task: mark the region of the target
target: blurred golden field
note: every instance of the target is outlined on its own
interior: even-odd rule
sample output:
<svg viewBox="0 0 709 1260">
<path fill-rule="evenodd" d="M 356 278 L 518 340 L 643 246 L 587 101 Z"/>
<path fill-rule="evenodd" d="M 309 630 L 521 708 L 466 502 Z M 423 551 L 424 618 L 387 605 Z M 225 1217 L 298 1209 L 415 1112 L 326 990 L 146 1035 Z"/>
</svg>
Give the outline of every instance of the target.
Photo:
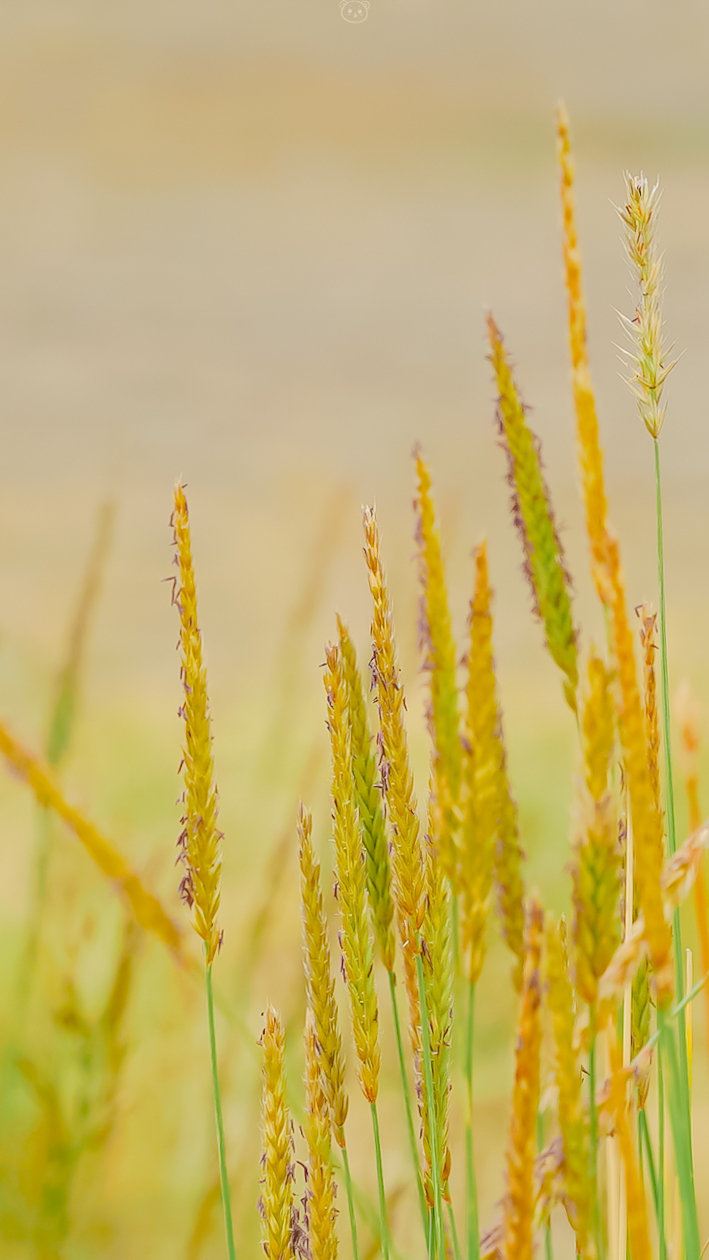
<svg viewBox="0 0 709 1260">
<path fill-rule="evenodd" d="M 613 520 L 623 541 L 630 605 L 655 598 L 652 457 L 617 360 L 618 311 L 630 309 L 617 214 L 625 168 L 661 177 L 667 325 L 683 357 L 672 377 L 663 440 L 671 682 L 688 679 L 706 715 L 709 694 L 706 368 L 709 339 L 709 88 L 705 69 L 709 12 L 702 0 L 569 4 L 393 4 L 372 0 L 365 24 L 343 23 L 335 0 L 313 5 L 58 0 L 8 1 L 0 18 L 0 375 L 5 456 L 0 469 L 0 554 L 4 595 L 0 627 L 1 716 L 35 752 L 43 749 L 100 503 L 115 503 L 115 519 L 81 665 L 77 718 L 60 776 L 65 793 L 112 838 L 180 921 L 175 854 L 180 743 L 177 623 L 170 604 L 172 487 L 187 482 L 213 714 L 224 845 L 223 948 L 215 975 L 228 1149 L 240 1254 L 258 1255 L 258 1039 L 267 1002 L 278 1004 L 293 1035 L 290 1074 L 295 1097 L 303 1069 L 297 1045 L 303 1018 L 295 817 L 301 795 L 312 805 L 319 851 L 329 853 L 328 747 L 320 664 L 338 611 L 348 620 L 365 662 L 369 614 L 359 504 L 377 502 L 402 656 L 416 771 L 423 785 L 427 771 L 414 566 L 412 445 L 423 443 L 440 509 L 456 632 L 462 638 L 472 581 L 471 546 L 486 535 L 496 599 L 496 651 L 511 763 L 533 883 L 561 911 L 575 760 L 574 733 L 521 576 L 494 422 L 494 388 L 484 340 L 484 312 L 493 309 L 503 328 L 543 450 L 583 621 L 595 624 L 576 474 L 554 143 L 554 103 L 563 95 L 573 122 L 591 345 Z M 202 988 L 152 940 L 127 940 L 121 905 L 68 832 L 52 821 L 45 912 L 32 923 L 38 814 L 24 786 L 2 772 L 0 1257 L 207 1259 L 223 1255 Z M 509 967 L 496 936 L 481 984 L 478 1077 L 481 1223 L 500 1195 L 515 993 L 498 979 Z M 117 1046 L 108 1045 L 101 1019 L 123 948 L 134 962 Z M 390 1141 L 383 1155 L 395 1201 L 408 1176 L 402 1142 Z M 385 1055 L 384 1134 L 399 1125 L 390 1045 Z M 21 992 L 23 953 L 34 929 L 40 934 L 33 989 Z M 353 1172 L 374 1196 L 372 1168 L 354 1153 Z M 117 1068 L 109 1102 L 99 1098 L 109 1059 Z M 696 1107 L 706 1116 L 706 1075 L 697 1072 Z M 79 1143 L 81 1117 L 99 1128 Z"/>
</svg>

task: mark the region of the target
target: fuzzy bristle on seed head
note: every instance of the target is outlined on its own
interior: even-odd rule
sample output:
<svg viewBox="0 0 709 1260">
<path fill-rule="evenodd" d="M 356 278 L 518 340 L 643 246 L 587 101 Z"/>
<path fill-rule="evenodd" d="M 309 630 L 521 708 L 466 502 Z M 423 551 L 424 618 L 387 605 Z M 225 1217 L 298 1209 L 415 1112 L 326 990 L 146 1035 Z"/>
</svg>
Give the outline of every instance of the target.
<svg viewBox="0 0 709 1260">
<path fill-rule="evenodd" d="M 529 427 L 511 370 L 500 332 L 490 314 L 487 321 L 491 360 L 498 390 L 498 427 L 508 462 L 508 478 L 512 491 L 512 512 L 522 544 L 526 572 L 531 586 L 534 609 L 544 625 L 547 647 L 563 674 L 565 696 L 572 710 L 576 711 L 576 693 L 578 678 L 578 652 L 571 605 L 569 576 L 566 570 L 563 551 L 553 516 L 549 492 L 543 475 L 539 442 Z"/>
<path fill-rule="evenodd" d="M 378 1027 L 378 1008 L 373 976 L 373 950 L 367 912 L 365 860 L 355 808 L 345 682 L 341 657 L 337 646 L 327 645 L 324 680 L 327 702 L 332 761 L 332 798 L 338 898 L 342 922 L 341 945 L 350 1002 L 354 1043 L 357 1052 L 359 1081 L 367 1101 L 374 1103 L 377 1097 L 380 1062 Z"/>
<path fill-rule="evenodd" d="M 348 1100 L 344 1080 L 344 1065 L 327 930 L 322 894 L 319 864 L 316 859 L 312 842 L 312 818 L 301 803 L 298 820 L 299 855 L 305 979 L 307 1006 L 312 1015 L 324 1091 L 328 1100 L 335 1139 L 341 1148 L 345 1145 L 344 1126 L 348 1110 Z"/>
<path fill-rule="evenodd" d="M 284 1061 L 285 1045 L 283 1028 L 279 1015 L 273 1008 L 269 1008 L 261 1041 L 263 1052 L 262 1087 L 263 1163 L 262 1193 L 259 1205 L 264 1229 L 263 1247 L 268 1260 L 294 1260 L 293 1231 L 295 1216 L 293 1196 L 294 1152 L 292 1123 L 286 1101 L 285 1065 Z"/>
<path fill-rule="evenodd" d="M 175 489 L 173 514 L 171 520 L 178 572 L 173 597 L 180 617 L 180 634 L 181 676 L 184 692 L 180 715 L 184 719 L 185 733 L 182 762 L 184 782 L 182 829 L 179 839 L 179 854 L 184 871 L 180 887 L 182 899 L 191 911 L 194 928 L 205 943 L 208 967 L 212 963 L 222 941 L 217 919 L 220 898 L 221 856 L 222 833 L 217 829 L 217 793 L 214 777 L 211 725 L 201 635 L 198 624 L 196 591 L 192 558 L 188 509 L 183 487 L 178 485 Z"/>
</svg>

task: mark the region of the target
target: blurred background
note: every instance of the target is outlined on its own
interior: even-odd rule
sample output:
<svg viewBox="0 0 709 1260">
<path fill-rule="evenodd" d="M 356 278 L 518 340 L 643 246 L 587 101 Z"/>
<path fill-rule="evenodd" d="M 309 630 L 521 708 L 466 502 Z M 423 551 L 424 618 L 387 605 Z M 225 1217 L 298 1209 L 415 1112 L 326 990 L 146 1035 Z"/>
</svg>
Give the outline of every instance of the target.
<svg viewBox="0 0 709 1260">
<path fill-rule="evenodd" d="M 41 748 L 101 503 L 115 502 L 114 528 L 84 659 L 75 736 L 64 772 L 66 790 L 113 835 L 178 913 L 172 868 L 180 736 L 176 614 L 169 600 L 171 496 L 176 477 L 187 482 L 212 702 L 225 843 L 225 944 L 222 986 L 235 1001 L 239 968 L 252 967 L 234 1044 L 231 1140 L 255 1188 L 254 1044 L 266 1000 L 287 1001 L 299 972 L 293 822 L 300 793 L 313 803 L 320 838 L 327 836 L 327 755 L 320 666 L 337 610 L 352 626 L 363 663 L 367 658 L 368 597 L 361 553 L 360 504 L 376 501 L 397 616 L 420 783 L 426 771 L 416 627 L 411 447 L 421 441 L 433 474 L 461 643 L 472 577 L 471 546 L 486 535 L 497 602 L 497 653 L 510 748 L 534 879 L 561 906 L 575 737 L 525 589 L 494 425 L 494 391 L 484 343 L 484 312 L 495 311 L 539 435 L 583 619 L 594 621 L 577 485 L 561 262 L 553 108 L 562 96 L 571 114 L 592 355 L 614 524 L 622 537 L 631 603 L 655 599 L 652 449 L 621 376 L 618 311 L 635 311 L 616 213 L 626 169 L 661 177 L 667 330 L 683 357 L 671 380 L 663 438 L 671 668 L 707 705 L 707 346 L 709 342 L 709 9 L 703 0 L 595 0 L 595 4 L 371 0 L 364 22 L 343 21 L 337 0 L 300 3 L 166 0 L 5 0 L 0 19 L 0 388 L 3 402 L 0 513 L 2 713 L 32 748 Z M 199 1212 L 205 1161 L 212 1159 L 199 993 L 186 997 L 155 960 L 134 1017 L 145 1047 L 129 1052 L 121 1125 L 92 1228 L 75 1234 L 69 1255 L 177 1255 Z M 31 898 L 33 813 L 22 787 L 3 776 L 5 1000 Z M 114 906 L 77 921 L 73 949 L 101 955 Z M 493 1110 L 510 1083 L 506 1060 L 481 1069 Z M 150 1090 L 152 1067 L 169 1042 L 163 1103 Z M 141 1161 L 130 1154 L 148 1107 L 157 1115 Z M 495 1160 L 480 1193 L 487 1212 L 503 1187 Z M 65 881 L 94 878 L 73 848 Z M 496 1048 L 496 1014 L 491 1014 L 481 1044 Z M 220 1255 L 218 1234 L 193 1255 Z M 58 832 L 57 850 L 75 845 Z"/>
</svg>

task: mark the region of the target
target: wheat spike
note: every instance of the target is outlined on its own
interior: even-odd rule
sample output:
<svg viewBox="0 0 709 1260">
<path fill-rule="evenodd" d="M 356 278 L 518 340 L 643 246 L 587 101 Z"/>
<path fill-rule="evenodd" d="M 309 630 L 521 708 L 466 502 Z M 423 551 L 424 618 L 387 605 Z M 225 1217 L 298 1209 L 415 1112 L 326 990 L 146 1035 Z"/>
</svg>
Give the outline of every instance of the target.
<svg viewBox="0 0 709 1260">
<path fill-rule="evenodd" d="M 594 1003 L 598 981 L 608 964 L 619 941 L 620 863 L 615 812 L 609 786 L 609 772 L 614 743 L 613 703 L 610 676 L 601 659 L 593 653 L 589 656 L 586 694 L 582 710 L 583 784 L 580 794 L 577 838 L 572 866 L 574 916 L 573 931 L 575 980 L 579 993 L 588 1004 Z"/>
<path fill-rule="evenodd" d="M 354 1041 L 358 1059 L 358 1075 L 365 1098 L 371 1103 L 376 1102 L 380 1062 L 377 1000 L 374 986 L 372 944 L 367 917 L 365 861 L 354 803 L 346 693 L 341 656 L 336 646 L 327 645 L 324 680 L 327 700 L 332 759 L 332 799 L 337 878 L 337 894 L 342 920 L 341 944 L 350 1002 Z"/>
<path fill-rule="evenodd" d="M 459 701 L 457 679 L 457 654 L 453 634 L 439 530 L 436 523 L 429 470 L 417 446 L 414 450 L 417 479 L 417 497 L 414 503 L 419 566 L 420 604 L 419 631 L 425 669 L 429 677 L 429 699 L 427 717 L 434 748 L 434 791 L 440 803 L 440 814 L 444 825 L 440 832 L 440 856 L 449 879 L 454 883 L 457 873 L 456 836 L 458 825 L 457 806 L 460 789 L 462 751 L 459 730 Z"/>
<path fill-rule="evenodd" d="M 311 1260 L 336 1260 L 338 1252 L 336 1231 L 335 1184 L 331 1160 L 329 1107 L 322 1085 L 316 1029 L 313 1015 L 310 1010 L 307 1016 L 305 1038 L 306 1109 L 305 1131 L 308 1149 L 307 1204 L 307 1228 Z"/>
<path fill-rule="evenodd" d="M 347 694 L 347 704 L 350 732 L 352 767 L 357 809 L 366 857 L 367 887 L 376 941 L 386 970 L 393 973 L 395 962 L 395 939 L 393 923 L 394 909 L 391 888 L 391 873 L 381 793 L 377 784 L 377 769 L 367 717 L 365 694 L 352 640 L 343 622 L 338 618 L 339 643 Z"/>
<path fill-rule="evenodd" d="M 180 621 L 181 676 L 185 697 L 179 712 L 186 723 L 182 762 L 184 781 L 182 831 L 178 842 L 184 873 L 180 886 L 182 899 L 191 911 L 194 929 L 205 942 L 207 965 L 211 965 L 220 945 L 221 935 L 217 922 L 220 892 L 222 834 L 217 827 L 217 793 L 214 777 L 211 724 L 207 691 L 206 671 L 202 660 L 202 641 L 198 623 L 196 591 L 192 558 L 188 509 L 183 487 L 179 485 L 175 488 L 173 513 L 171 519 L 174 534 L 175 560 L 179 575 L 173 591 L 173 601 L 178 609 Z"/>
<path fill-rule="evenodd" d="M 574 994 L 569 976 L 565 943 L 560 928 L 548 921 L 546 927 L 546 943 L 548 998 L 552 1019 L 554 1039 L 554 1071 L 558 1097 L 558 1115 L 564 1151 L 563 1175 L 570 1219 L 576 1235 L 577 1255 L 585 1260 L 593 1260 L 596 1254 L 591 1228 L 592 1210 L 592 1188 L 589 1178 L 590 1156 L 590 1140 L 588 1119 L 583 1106 L 581 1066 L 574 1040 Z"/>
<path fill-rule="evenodd" d="M 294 1150 L 292 1124 L 286 1101 L 283 1027 L 279 1015 L 272 1007 L 266 1011 L 266 1022 L 261 1041 L 263 1052 L 262 1086 L 263 1164 L 262 1192 L 259 1206 L 264 1226 L 265 1235 L 263 1245 L 268 1260 L 294 1260 L 293 1239 L 295 1216 L 293 1197 L 293 1172 Z"/>
<path fill-rule="evenodd" d="M 325 1092 L 329 1103 L 335 1139 L 342 1149 L 345 1144 L 344 1126 L 348 1110 L 348 1101 L 344 1081 L 344 1066 L 327 931 L 320 877 L 320 867 L 315 857 L 312 842 L 312 818 L 301 802 L 298 820 L 300 878 L 307 1005 L 312 1014 Z"/>
<path fill-rule="evenodd" d="M 76 836 L 94 862 L 115 888 L 124 896 L 135 919 L 140 926 L 158 936 L 182 964 L 187 961 L 181 931 L 169 916 L 156 896 L 147 890 L 140 878 L 113 844 L 100 833 L 98 829 L 75 808 L 68 803 L 55 783 L 49 769 L 37 758 L 24 748 L 5 725 L 0 722 L 0 750 L 11 767 L 31 788 L 39 805 L 54 812 Z"/>
<path fill-rule="evenodd" d="M 530 583 L 535 611 L 543 622 L 548 650 L 564 675 L 564 692 L 570 706 L 575 712 L 578 675 L 577 646 L 570 599 L 570 581 L 565 565 L 563 552 L 552 513 L 550 495 L 543 476 L 539 443 L 530 429 L 510 368 L 500 332 L 492 316 L 488 316 L 488 331 L 492 363 L 498 390 L 498 427 L 508 459 L 513 515 L 522 543 L 526 570 Z"/>
<path fill-rule="evenodd" d="M 561 202 L 563 223 L 563 256 L 568 305 L 568 326 L 577 439 L 587 530 L 590 545 L 593 577 L 600 599 L 606 603 L 608 591 L 605 573 L 606 555 L 607 502 L 595 396 L 590 373 L 587 345 L 587 324 L 581 260 L 576 223 L 574 188 L 574 167 L 571 149 L 568 115 L 564 104 L 560 102 L 557 112 L 557 148 L 560 171 Z"/>
<path fill-rule="evenodd" d="M 647 753 L 646 723 L 638 687 L 632 635 L 626 612 L 624 587 L 617 541 L 609 538 L 608 554 L 613 634 L 619 691 L 619 730 L 627 783 L 634 837 L 636 882 L 660 1004 L 670 1001 L 672 990 L 672 933 L 664 911 L 661 881 L 664 852 L 664 839 L 662 819 L 657 807 Z"/>
<path fill-rule="evenodd" d="M 535 1195 L 534 1180 L 537 1112 L 539 1099 L 541 1042 L 542 1036 L 540 1012 L 541 992 L 540 970 L 544 920 L 542 909 L 533 897 L 528 906 L 525 939 L 526 953 L 515 1059 L 515 1075 L 511 1121 L 507 1152 L 507 1190 L 504 1210 L 502 1260 L 531 1260 L 534 1249 L 534 1217 Z"/>
</svg>

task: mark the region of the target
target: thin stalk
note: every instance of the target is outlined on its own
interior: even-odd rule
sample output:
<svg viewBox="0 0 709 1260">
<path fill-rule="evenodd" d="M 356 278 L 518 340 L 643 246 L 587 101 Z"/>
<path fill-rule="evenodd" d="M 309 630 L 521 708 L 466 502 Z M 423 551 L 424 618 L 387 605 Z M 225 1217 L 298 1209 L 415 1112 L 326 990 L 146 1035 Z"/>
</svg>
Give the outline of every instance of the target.
<svg viewBox="0 0 709 1260">
<path fill-rule="evenodd" d="M 359 1260 L 357 1229 L 353 1189 L 348 1153 L 346 1146 L 341 1146 L 345 1185 L 348 1207 L 352 1245 L 353 1260 Z"/>
<path fill-rule="evenodd" d="M 390 1249 L 389 1232 L 383 1174 L 381 1143 L 379 1124 L 376 1103 L 370 1103 L 374 1138 L 379 1197 L 380 1231 L 383 1260 L 389 1260 Z"/>
<path fill-rule="evenodd" d="M 453 1251 L 454 1260 L 462 1260 L 456 1224 L 452 1204 L 449 1199 L 447 1203 L 450 1233 Z"/>
<path fill-rule="evenodd" d="M 669 1108 L 682 1212 L 685 1260 L 700 1260 L 701 1250 L 693 1173 L 690 1134 L 682 1087 L 682 1074 L 673 1031 L 663 1011 L 658 1009 L 658 1020 L 661 1035 L 660 1042 L 665 1049 L 670 1079 Z"/>
<path fill-rule="evenodd" d="M 432 1191 L 433 1199 L 432 1248 L 429 1248 L 431 1259 L 445 1260 L 445 1242 L 443 1226 L 441 1174 L 436 1108 L 433 1090 L 433 1079 L 428 1014 L 421 949 L 416 955 L 421 1013 L 422 1039 L 422 1051 L 425 1089 L 428 1101 L 428 1119 L 430 1134 Z"/>
<path fill-rule="evenodd" d="M 590 1172 L 593 1200 L 593 1227 L 597 1253 L 599 1257 L 603 1254 L 599 1197 L 598 1172 L 598 1119 L 596 1095 L 597 1068 L 596 1063 L 597 1038 L 595 1005 L 591 1004 L 589 1011 L 589 1035 L 590 1039 L 588 1063 L 589 1093 Z"/>
<path fill-rule="evenodd" d="M 661 1226 L 661 1199 L 662 1193 L 658 1179 L 647 1118 L 645 1108 L 639 1108 L 638 1116 L 639 1147 L 644 1153 L 650 1179 L 658 1231 L 659 1245 L 659 1260 L 667 1260 L 667 1247 L 664 1230 Z"/>
<path fill-rule="evenodd" d="M 475 984 L 470 984 L 468 988 L 468 1008 L 465 1067 L 467 1094 L 466 1139 L 466 1163 L 468 1260 L 479 1260 L 479 1230 L 477 1192 L 474 1159 L 473 1124 L 473 1098 L 474 1028 Z"/>
<path fill-rule="evenodd" d="M 659 1029 L 657 1033 L 658 1041 L 658 1179 L 660 1191 L 660 1209 L 658 1219 L 658 1230 L 661 1238 L 665 1238 L 665 1221 L 666 1217 L 665 1206 L 665 1100 L 664 1073 L 664 1057 L 662 1051 L 662 1046 L 659 1042 Z"/>
<path fill-rule="evenodd" d="M 426 1205 L 420 1168 L 417 1143 L 414 1124 L 412 1103 L 403 1047 L 400 1021 L 394 976 L 393 972 L 389 972 L 389 984 L 399 1065 L 405 1106 L 408 1136 L 413 1162 L 422 1221 L 425 1235 L 428 1228 L 428 1211 Z"/>
<path fill-rule="evenodd" d="M 233 1230 L 230 1193 L 227 1170 L 222 1108 L 218 1072 L 214 1015 L 214 1005 L 212 981 L 212 964 L 206 966 L 206 983 L 211 1062 L 220 1175 L 221 1189 L 227 1245 L 229 1260 L 235 1260 L 236 1255 Z"/>
</svg>

